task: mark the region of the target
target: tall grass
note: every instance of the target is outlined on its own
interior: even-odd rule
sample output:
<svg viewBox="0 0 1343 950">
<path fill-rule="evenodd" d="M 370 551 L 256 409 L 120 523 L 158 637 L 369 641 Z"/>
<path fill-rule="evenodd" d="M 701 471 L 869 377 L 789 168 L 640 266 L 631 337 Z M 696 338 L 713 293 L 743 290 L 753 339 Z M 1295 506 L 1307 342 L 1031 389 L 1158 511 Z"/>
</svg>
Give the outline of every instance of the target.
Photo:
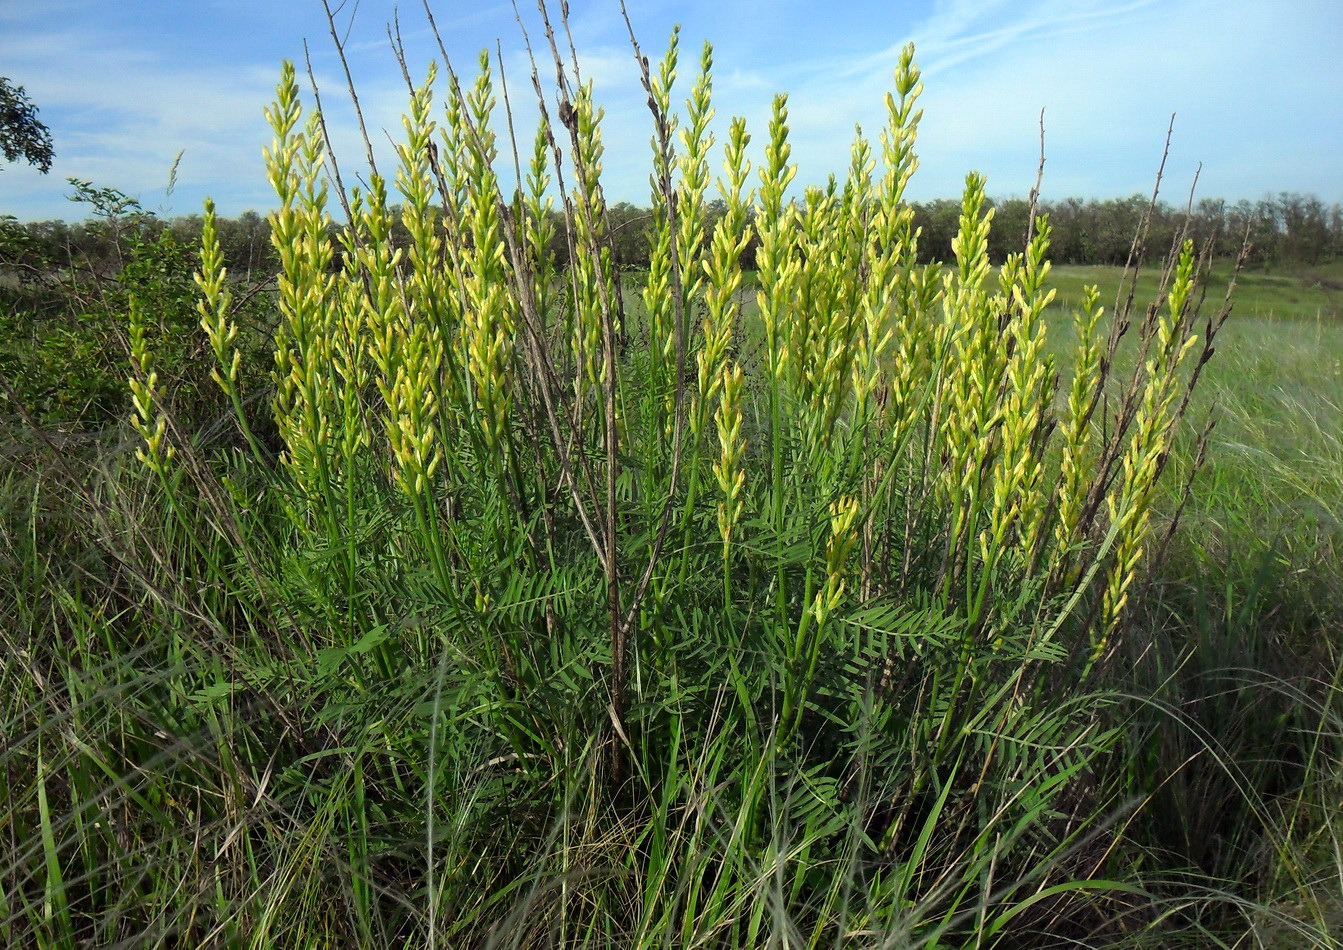
<svg viewBox="0 0 1343 950">
<path fill-rule="evenodd" d="M 393 178 L 366 169 L 367 188 L 342 189 L 320 112 L 303 113 L 295 70 L 287 64 L 268 113 L 280 308 L 269 418 L 241 391 L 237 333 L 208 205 L 202 253 L 202 328 L 238 426 L 232 444 L 208 444 L 178 427 L 144 331 L 154 316 L 133 306 L 130 332 L 136 454 L 9 491 L 3 598 L 7 635 L 0 937 L 18 946 L 1039 946 L 1201 941 L 1255 896 L 1213 888 L 1214 869 L 1163 860 L 1150 818 L 1174 777 L 1153 749 L 1152 702 L 1123 690 L 1150 606 L 1133 603 L 1164 524 L 1157 517 L 1181 423 L 1226 311 L 1200 319 L 1200 250 L 1177 247 L 1151 305 L 1105 316 L 1095 291 L 1063 328 L 1049 321 L 1048 221 L 1005 266 L 989 267 L 983 178 L 967 176 L 954 261 L 922 266 L 904 189 L 914 171 L 920 73 L 905 50 L 876 144 L 858 134 L 846 180 L 795 190 L 786 97 L 775 98 L 761 166 L 751 167 L 746 123 L 734 118 L 720 153 L 712 137 L 713 50 L 703 47 L 681 112 L 679 37 L 651 64 L 630 36 L 652 114 L 652 263 L 643 287 L 628 295 L 612 262 L 601 181 L 602 113 L 544 9 L 543 34 L 558 78 L 553 100 L 531 70 L 542 121 L 520 142 L 495 105 L 503 80 L 486 54 L 469 86 L 445 59 L 413 83 Z M 1316 690 L 1316 778 L 1339 730 Z M 754 301 L 746 301 L 740 258 L 751 230 L 760 237 Z M 561 272 L 546 254 L 556 206 L 572 264 Z M 1325 910 L 1286 918 L 1299 936 L 1326 933 Z M 1317 828 L 1304 790 L 1289 821 Z M 387 239 L 398 220 L 412 238 L 404 256 Z M 704 233 L 711 187 L 727 208 Z"/>
<path fill-rule="evenodd" d="M 1343 499 L 1343 466 L 1338 427 L 1327 421 L 1343 394 L 1341 327 L 1312 320 L 1231 320 L 1194 405 L 1216 404 L 1216 420 L 1204 465 L 1194 477 L 1177 538 L 1166 551 L 1140 614 L 1143 648 L 1131 650 L 1137 682 L 1159 696 L 1163 708 L 1143 726 L 1150 771 L 1171 769 L 1151 803 L 1152 836 L 1183 861 L 1243 895 L 1243 881 L 1253 881 L 1269 906 L 1241 905 L 1256 938 L 1266 946 L 1337 946 L 1343 930 L 1339 854 L 1339 703 L 1343 698 L 1338 632 L 1343 612 L 1338 510 Z M 1177 443 L 1172 463 L 1182 480 L 1194 460 L 1193 446 Z"/>
</svg>

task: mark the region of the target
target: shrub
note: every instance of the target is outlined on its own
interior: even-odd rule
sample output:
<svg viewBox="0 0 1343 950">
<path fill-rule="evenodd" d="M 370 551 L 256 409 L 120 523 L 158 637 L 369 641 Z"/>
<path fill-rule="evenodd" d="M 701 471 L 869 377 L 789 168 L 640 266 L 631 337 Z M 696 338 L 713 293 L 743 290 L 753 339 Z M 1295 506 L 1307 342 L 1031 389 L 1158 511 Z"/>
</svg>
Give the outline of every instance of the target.
<svg viewBox="0 0 1343 950">
<path fill-rule="evenodd" d="M 146 317 L 148 338 L 165 368 L 163 385 L 172 392 L 174 408 L 184 425 L 197 427 L 226 408 L 210 378 L 212 365 L 199 333 L 198 292 L 193 276 L 200 263 L 197 253 L 135 201 L 118 190 L 72 179 L 73 199 L 91 204 L 98 220 L 87 227 L 99 240 L 80 258 L 72 251 L 66 258 L 13 225 L 0 232 L 0 244 L 15 263 L 11 284 L 0 299 L 0 374 L 12 390 L 5 400 L 8 418 L 24 416 L 44 426 L 69 431 L 110 430 L 127 417 L 131 406 L 126 386 L 126 328 L 132 301 Z M 259 354 L 257 327 L 266 325 L 263 300 L 250 296 L 236 316 L 248 330 L 236 343 L 251 355 Z"/>
</svg>

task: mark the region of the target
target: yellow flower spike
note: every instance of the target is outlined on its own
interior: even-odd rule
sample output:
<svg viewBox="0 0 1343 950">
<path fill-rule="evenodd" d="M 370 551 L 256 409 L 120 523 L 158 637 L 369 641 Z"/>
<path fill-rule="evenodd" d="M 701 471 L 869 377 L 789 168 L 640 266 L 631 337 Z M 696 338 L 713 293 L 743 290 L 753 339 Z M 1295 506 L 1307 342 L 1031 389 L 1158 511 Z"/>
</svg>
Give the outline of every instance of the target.
<svg viewBox="0 0 1343 950">
<path fill-rule="evenodd" d="M 334 253 L 329 236 L 331 220 L 326 210 L 327 187 L 324 178 L 325 153 L 319 114 L 313 113 L 300 131 L 296 132 L 301 112 L 292 65 L 286 63 L 274 107 L 267 112 L 275 132 L 274 144 L 266 153 L 268 174 L 281 205 L 270 216 L 272 240 L 280 260 L 279 289 L 280 327 L 276 335 L 276 392 L 271 406 L 285 449 L 281 456 L 300 489 L 314 499 L 329 497 L 334 476 L 327 443 L 329 428 L 320 421 L 330 413 L 334 391 L 331 381 L 331 343 L 334 307 L 329 306 L 336 280 L 329 272 Z"/>
<path fill-rule="evenodd" d="M 768 142 L 765 149 L 765 162 L 759 172 L 760 182 L 755 218 L 759 241 L 756 257 L 758 285 L 757 304 L 765 335 L 766 351 L 766 368 L 775 386 L 783 380 L 788 363 L 788 344 L 784 328 L 788 325 L 794 299 L 793 289 L 798 272 L 798 263 L 790 252 L 796 207 L 784 202 L 788 186 L 797 173 L 797 166 L 790 163 L 791 147 L 788 141 L 787 96 L 777 95 L 773 100 Z"/>
<path fill-rule="evenodd" d="M 720 457 L 713 467 L 723 499 L 719 507 L 719 527 L 724 546 L 724 559 L 728 556 L 732 535 L 741 513 L 741 500 L 744 483 L 744 457 L 745 441 L 741 435 L 742 419 L 741 403 L 744 374 L 740 366 L 725 367 L 722 385 L 722 395 L 715 415 L 720 445 Z"/>
<path fill-rule="evenodd" d="M 1182 248 L 1164 313 L 1159 318 L 1155 336 L 1155 349 L 1145 368 L 1147 372 L 1131 432 L 1122 457 L 1122 477 L 1106 499 L 1116 533 L 1112 563 L 1102 598 L 1101 625 L 1093 647 L 1093 660 L 1100 658 L 1106 651 L 1122 617 L 1150 527 L 1150 512 L 1161 461 L 1170 447 L 1177 419 L 1174 409 L 1180 390 L 1180 367 L 1197 338 L 1186 330 L 1186 309 L 1194 287 L 1195 248 L 1190 240 Z"/>
<path fill-rule="evenodd" d="M 131 295 L 129 302 L 129 325 L 130 357 L 132 373 L 128 380 L 133 410 L 130 419 L 131 424 L 144 441 L 144 446 L 137 450 L 135 458 L 161 478 L 168 478 L 168 463 L 176 453 L 173 447 L 164 443 L 168 423 L 157 401 L 158 375 L 154 367 L 154 355 L 148 344 L 146 319 L 137 297 Z"/>
</svg>

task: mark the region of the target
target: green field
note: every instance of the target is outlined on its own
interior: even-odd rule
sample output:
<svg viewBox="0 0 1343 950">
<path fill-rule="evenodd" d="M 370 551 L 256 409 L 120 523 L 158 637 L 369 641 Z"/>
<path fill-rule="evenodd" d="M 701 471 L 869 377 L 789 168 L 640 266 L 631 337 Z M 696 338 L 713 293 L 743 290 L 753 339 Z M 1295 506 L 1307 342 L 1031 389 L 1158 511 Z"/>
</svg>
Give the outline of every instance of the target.
<svg viewBox="0 0 1343 950">
<path fill-rule="evenodd" d="M 1236 277 L 1235 312 L 1244 317 L 1307 319 L 1335 322 L 1343 316 L 1343 262 L 1331 261 L 1319 265 L 1289 264 L 1273 266 L 1256 265 L 1247 268 Z M 1095 284 L 1101 288 L 1101 300 L 1108 304 L 1115 300 L 1123 278 L 1122 267 L 1065 265 L 1054 268 L 1052 273 L 1061 306 L 1071 306 L 1080 302 L 1086 285 Z M 1225 295 L 1233 268 L 1229 262 L 1219 262 L 1212 270 L 1206 286 L 1211 298 Z M 1137 297 L 1148 300 L 1155 294 L 1161 275 L 1150 270 L 1143 273 L 1137 285 Z"/>
<path fill-rule="evenodd" d="M 1290 277 L 1248 272 L 1238 278 L 1231 315 L 1220 336 L 1184 436 L 1187 454 L 1204 419 L 1213 421 L 1206 460 L 1187 502 L 1184 537 L 1188 545 L 1240 563 L 1248 577 L 1250 560 L 1267 547 L 1277 547 L 1280 571 L 1274 582 L 1278 597 L 1310 588 L 1329 608 L 1322 617 L 1334 617 L 1343 596 L 1343 548 L 1339 547 L 1343 502 L 1343 319 L 1338 312 L 1343 296 L 1328 284 L 1343 272 L 1338 262 Z M 1103 302 L 1113 301 L 1123 273 L 1119 268 L 1065 266 L 1053 270 L 1059 294 L 1054 317 L 1061 322 L 1068 304 L 1081 298 L 1084 284 L 1098 284 Z M 1209 299 L 1219 300 L 1226 290 L 1227 265 L 1214 268 L 1208 287 Z M 1151 299 L 1157 278 L 1154 274 L 1139 281 L 1137 302 Z"/>
</svg>

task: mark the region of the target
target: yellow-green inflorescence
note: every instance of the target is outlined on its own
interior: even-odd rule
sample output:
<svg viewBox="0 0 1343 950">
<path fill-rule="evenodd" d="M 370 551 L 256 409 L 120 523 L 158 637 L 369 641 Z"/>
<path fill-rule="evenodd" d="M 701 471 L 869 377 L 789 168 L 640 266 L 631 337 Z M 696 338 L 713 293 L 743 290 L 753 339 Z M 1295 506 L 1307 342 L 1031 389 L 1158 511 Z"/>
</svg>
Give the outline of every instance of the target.
<svg viewBox="0 0 1343 950">
<path fill-rule="evenodd" d="M 590 82 L 564 85 L 556 120 L 545 108 L 526 147 L 501 150 L 494 134 L 495 79 L 486 54 L 470 86 L 446 69 L 447 93 L 435 116 L 436 67 L 411 92 L 393 186 L 372 168 L 340 203 L 350 220 L 337 226 L 327 208 L 331 168 L 320 114 L 304 117 L 293 67 L 286 64 L 269 117 L 275 137 L 265 156 L 278 206 L 269 219 L 280 264 L 272 410 L 297 512 L 315 526 L 353 517 L 351 480 L 373 472 L 397 487 L 428 531 L 463 498 L 518 510 L 526 562 L 553 548 L 562 521 L 590 540 L 607 580 L 612 630 L 622 631 L 620 581 L 628 575 L 658 589 L 657 568 L 622 561 L 621 543 L 665 545 L 684 578 L 697 524 L 717 524 L 727 602 L 735 596 L 734 571 L 764 550 L 769 597 L 782 609 L 805 602 L 798 643 L 786 647 L 804 667 L 812 633 L 861 599 L 904 587 L 918 571 L 930 596 L 991 628 L 1004 593 L 1036 584 L 1057 591 L 1094 581 L 1091 653 L 1104 654 L 1128 602 L 1151 529 L 1156 486 L 1183 407 L 1196 259 L 1191 245 L 1182 252 L 1163 310 L 1142 327 L 1141 361 L 1118 417 L 1106 416 L 1110 360 L 1094 288 L 1069 325 L 1053 321 L 1048 221 L 1031 221 L 1031 239 L 996 269 L 988 252 L 994 213 L 982 175 L 967 176 L 951 263 L 922 264 L 913 213 L 903 197 L 913 172 L 922 80 L 908 48 L 899 57 L 878 148 L 858 131 L 845 178 L 796 192 L 786 97 L 775 97 L 756 166 L 746 120 L 734 117 L 715 143 L 712 50 L 706 43 L 682 115 L 673 112 L 679 37 L 674 31 L 666 55 L 646 74 L 654 128 L 648 275 L 627 301 L 615 267 L 603 183 L 602 117 Z M 240 348 L 212 205 L 207 205 L 201 255 L 201 324 L 218 365 L 214 376 L 246 429 Z M 132 393 L 145 463 L 162 474 L 171 458 L 144 313 L 132 308 Z M 800 581 L 788 573 L 782 541 L 810 527 L 812 566 Z M 1071 332 L 1070 379 L 1061 398 L 1048 333 Z M 434 543 L 445 578 L 466 536 L 449 533 Z M 518 155 L 516 184 L 501 180 L 499 153 Z M 654 531 L 633 528 L 633 509 L 657 515 Z M 754 249 L 754 293 L 744 262 Z M 700 508 L 699 485 L 717 488 Z"/>
<path fill-rule="evenodd" d="M 1169 450 L 1178 418 L 1174 410 L 1182 392 L 1178 372 L 1198 337 L 1189 331 L 1191 297 L 1194 287 L 1195 255 L 1193 241 L 1187 241 L 1181 250 L 1164 311 L 1158 317 L 1152 348 L 1142 368 L 1145 381 L 1131 433 L 1122 455 L 1119 481 L 1114 491 L 1107 495 L 1106 504 L 1115 535 L 1113 562 L 1105 584 L 1101 614 L 1102 627 L 1094 648 L 1096 658 L 1105 652 L 1128 600 L 1149 531 L 1153 500 L 1164 459 Z"/>
</svg>

